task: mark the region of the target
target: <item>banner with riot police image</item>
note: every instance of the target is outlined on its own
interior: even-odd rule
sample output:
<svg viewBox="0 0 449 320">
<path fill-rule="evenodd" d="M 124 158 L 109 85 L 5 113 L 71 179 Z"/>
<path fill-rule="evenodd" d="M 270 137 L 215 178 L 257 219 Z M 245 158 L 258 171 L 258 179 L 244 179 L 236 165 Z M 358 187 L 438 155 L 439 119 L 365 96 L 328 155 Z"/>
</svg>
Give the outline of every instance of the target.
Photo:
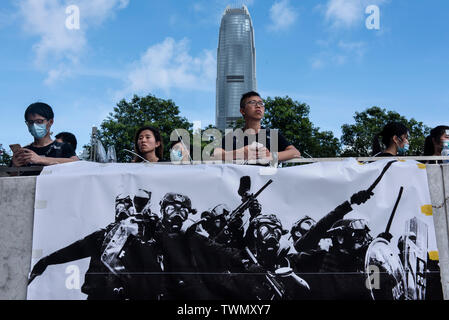
<svg viewBox="0 0 449 320">
<path fill-rule="evenodd" d="M 413 161 L 383 160 L 367 164 L 350 159 L 342 162 L 324 162 L 279 169 L 268 174 L 261 167 L 232 165 L 173 165 L 72 163 L 45 168 L 37 180 L 33 241 L 32 269 L 29 276 L 28 299 L 189 300 L 257 300 L 342 299 L 395 300 L 438 299 L 442 297 L 435 234 L 425 166 Z"/>
</svg>

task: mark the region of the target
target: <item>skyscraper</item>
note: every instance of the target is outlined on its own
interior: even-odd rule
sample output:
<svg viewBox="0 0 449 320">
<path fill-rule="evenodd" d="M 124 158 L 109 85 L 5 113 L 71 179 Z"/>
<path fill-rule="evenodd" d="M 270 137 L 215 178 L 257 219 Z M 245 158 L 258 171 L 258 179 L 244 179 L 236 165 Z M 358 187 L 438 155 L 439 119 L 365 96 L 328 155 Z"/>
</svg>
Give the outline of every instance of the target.
<svg viewBox="0 0 449 320">
<path fill-rule="evenodd" d="M 231 127 L 233 122 L 242 117 L 239 111 L 240 105 L 240 99 L 243 93 L 256 89 L 256 66 L 254 36 L 254 31 L 250 15 L 247 7 L 243 5 L 242 8 L 231 8 L 228 6 L 225 10 L 222 17 L 219 35 L 219 40 L 217 54 L 217 71 L 216 94 L 216 127 L 223 130 L 226 128 Z"/>
</svg>

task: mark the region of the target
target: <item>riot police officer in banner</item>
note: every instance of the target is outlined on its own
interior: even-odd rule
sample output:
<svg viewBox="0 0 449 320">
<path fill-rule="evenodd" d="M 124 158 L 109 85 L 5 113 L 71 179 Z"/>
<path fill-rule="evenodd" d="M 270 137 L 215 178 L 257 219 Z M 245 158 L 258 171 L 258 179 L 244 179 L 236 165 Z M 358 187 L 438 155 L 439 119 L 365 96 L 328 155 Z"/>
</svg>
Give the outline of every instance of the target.
<svg viewBox="0 0 449 320">
<path fill-rule="evenodd" d="M 245 249 L 249 257 L 252 264 L 247 268 L 255 274 L 247 277 L 251 279 L 253 289 L 251 291 L 255 298 L 263 300 L 282 299 L 301 299 L 308 296 L 310 288 L 306 281 L 293 272 L 292 263 L 288 256 L 289 247 L 285 247 L 281 245 L 281 237 L 289 232 L 283 228 L 281 221 L 274 214 L 261 214 L 252 219 L 246 233 L 245 238 L 247 246 Z"/>
<path fill-rule="evenodd" d="M 190 198 L 185 195 L 174 193 L 166 193 L 160 202 L 160 209 L 162 216 L 161 228 L 157 233 L 157 241 L 160 243 L 163 257 L 164 275 L 163 295 L 161 299 L 170 300 L 197 300 L 210 299 L 214 297 L 211 291 L 205 286 L 203 281 L 197 272 L 197 268 L 194 262 L 188 237 L 185 232 L 186 227 L 184 225 L 190 215 L 196 214 L 197 210 L 192 207 Z"/>
<path fill-rule="evenodd" d="M 329 251 L 324 257 L 319 272 L 327 276 L 322 278 L 329 290 L 323 292 L 325 299 L 358 299 L 356 300 L 372 299 L 366 283 L 365 264 L 364 266 L 367 248 L 373 239 L 369 232 L 370 230 L 365 219 L 341 219 L 333 224 L 333 225 L 327 232 L 332 241 L 332 246 Z"/>
</svg>

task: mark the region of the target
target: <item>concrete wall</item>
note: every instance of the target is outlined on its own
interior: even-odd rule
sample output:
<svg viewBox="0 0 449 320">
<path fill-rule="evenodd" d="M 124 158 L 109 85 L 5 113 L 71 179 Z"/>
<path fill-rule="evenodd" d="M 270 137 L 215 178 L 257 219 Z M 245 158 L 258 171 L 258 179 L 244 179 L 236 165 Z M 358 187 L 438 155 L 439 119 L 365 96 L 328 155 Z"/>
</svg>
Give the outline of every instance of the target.
<svg viewBox="0 0 449 320">
<path fill-rule="evenodd" d="M 26 299 L 27 278 L 30 268 L 32 249 L 32 237 L 36 181 L 36 177 L 0 178 L 0 300 L 9 299 Z M 449 200 L 449 165 L 427 165 L 427 172 L 433 209 L 433 213 L 439 256 L 444 298 L 449 301 Z"/>
<path fill-rule="evenodd" d="M 449 301 L 449 230 L 448 226 L 449 202 L 449 165 L 427 165 L 427 172 L 429 184 L 429 188 L 433 209 L 433 214 L 435 229 L 437 244 L 439 255 L 439 261 L 444 299 Z"/>
<path fill-rule="evenodd" d="M 0 299 L 26 299 L 26 295 L 27 279 L 30 269 L 32 245 L 32 239 L 34 208 L 36 184 L 36 177 L 16 177 L 12 178 L 0 178 Z"/>
</svg>

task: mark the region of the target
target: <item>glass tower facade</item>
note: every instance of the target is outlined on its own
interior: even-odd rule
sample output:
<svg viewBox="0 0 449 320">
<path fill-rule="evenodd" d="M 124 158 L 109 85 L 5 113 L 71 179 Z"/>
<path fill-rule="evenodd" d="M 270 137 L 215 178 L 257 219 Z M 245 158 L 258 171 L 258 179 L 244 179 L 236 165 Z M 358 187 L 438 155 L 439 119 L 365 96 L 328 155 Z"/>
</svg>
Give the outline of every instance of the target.
<svg viewBox="0 0 449 320">
<path fill-rule="evenodd" d="M 220 27 L 218 48 L 217 53 L 217 70 L 216 93 L 216 127 L 223 130 L 228 127 L 232 127 L 233 122 L 242 117 L 239 111 L 240 107 L 240 99 L 243 94 L 249 91 L 256 90 L 256 65 L 254 35 L 254 31 L 250 15 L 246 5 L 241 8 L 230 8 L 228 5 L 223 14 Z"/>
</svg>

